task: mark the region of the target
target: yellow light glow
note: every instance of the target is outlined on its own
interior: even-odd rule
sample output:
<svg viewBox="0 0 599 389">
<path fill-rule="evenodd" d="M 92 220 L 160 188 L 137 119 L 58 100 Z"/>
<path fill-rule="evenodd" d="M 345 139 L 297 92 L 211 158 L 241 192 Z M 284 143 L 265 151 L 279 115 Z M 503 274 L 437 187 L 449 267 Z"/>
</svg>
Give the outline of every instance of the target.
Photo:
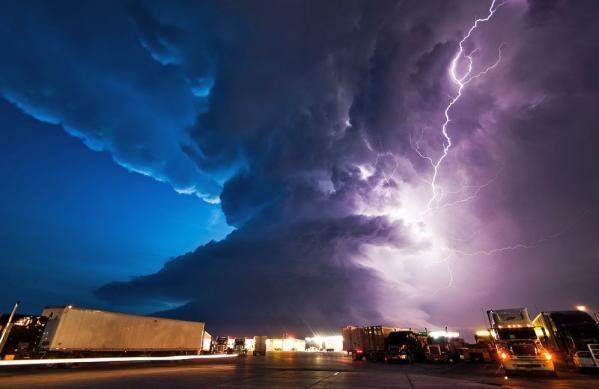
<svg viewBox="0 0 599 389">
<path fill-rule="evenodd" d="M 475 333 L 476 336 L 485 337 L 487 337 L 491 335 L 489 331 L 487 330 L 477 330 Z"/>
<path fill-rule="evenodd" d="M 459 337 L 459 333 L 458 332 L 446 331 L 431 331 L 429 334 L 431 337 L 436 338 L 442 337 L 453 338 Z"/>
<path fill-rule="evenodd" d="M 326 336 L 316 335 L 313 337 L 306 337 L 304 342 L 312 347 L 316 346 L 317 349 L 321 349 L 324 348 L 325 350 L 342 351 L 343 349 L 343 339 L 342 335 L 334 335 Z"/>
<path fill-rule="evenodd" d="M 587 310 L 586 306 L 582 305 L 577 305 L 576 308 L 579 311 L 585 312 Z"/>
<path fill-rule="evenodd" d="M 267 339 L 267 351 L 305 351 L 305 347 L 306 341 L 303 339 L 287 338 L 283 339 L 279 338 L 275 338 L 271 339 Z"/>
</svg>

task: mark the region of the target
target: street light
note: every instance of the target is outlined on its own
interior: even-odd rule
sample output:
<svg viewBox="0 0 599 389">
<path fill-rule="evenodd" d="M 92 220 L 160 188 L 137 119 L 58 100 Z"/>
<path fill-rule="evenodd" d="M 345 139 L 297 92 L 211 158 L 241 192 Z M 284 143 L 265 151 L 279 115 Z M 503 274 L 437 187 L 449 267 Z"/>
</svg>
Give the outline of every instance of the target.
<svg viewBox="0 0 599 389">
<path fill-rule="evenodd" d="M 586 306 L 582 305 L 577 305 L 576 308 L 579 311 L 585 312 L 587 310 Z"/>
</svg>

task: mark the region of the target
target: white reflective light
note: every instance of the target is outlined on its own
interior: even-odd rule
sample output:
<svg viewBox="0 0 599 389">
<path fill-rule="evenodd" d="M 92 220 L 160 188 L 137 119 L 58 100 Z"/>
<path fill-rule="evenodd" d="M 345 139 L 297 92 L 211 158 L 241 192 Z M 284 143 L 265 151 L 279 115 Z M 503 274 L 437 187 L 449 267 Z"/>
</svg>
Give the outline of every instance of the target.
<svg viewBox="0 0 599 389">
<path fill-rule="evenodd" d="M 161 357 L 115 357 L 93 358 L 67 358 L 20 360 L 0 360 L 0 366 L 12 366 L 35 365 L 73 364 L 80 363 L 91 363 L 114 362 L 138 362 L 161 361 L 180 361 L 185 360 L 218 359 L 237 357 L 238 354 L 217 354 L 213 355 L 185 355 Z"/>
<path fill-rule="evenodd" d="M 429 336 L 436 338 L 444 337 L 451 338 L 459 337 L 459 333 L 458 332 L 446 331 L 433 331 L 429 333 Z"/>
</svg>

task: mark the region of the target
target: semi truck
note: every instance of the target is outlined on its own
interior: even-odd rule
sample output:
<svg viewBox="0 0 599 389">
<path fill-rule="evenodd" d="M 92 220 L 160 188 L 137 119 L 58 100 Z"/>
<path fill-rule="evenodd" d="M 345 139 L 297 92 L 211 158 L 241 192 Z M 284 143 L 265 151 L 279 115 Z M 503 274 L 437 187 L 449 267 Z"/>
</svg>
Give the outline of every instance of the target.
<svg viewBox="0 0 599 389">
<path fill-rule="evenodd" d="M 254 347 L 253 354 L 254 356 L 261 355 L 265 355 L 266 353 L 266 344 L 267 336 L 255 336 L 254 339 Z"/>
<path fill-rule="evenodd" d="M 533 324 L 542 328 L 544 333 L 544 343 L 547 349 L 555 355 L 560 363 L 573 365 L 582 372 L 589 371 L 599 371 L 599 326 L 592 316 L 583 311 L 576 310 L 574 311 L 560 311 L 542 312 L 537 315 L 533 321 Z"/>
<path fill-rule="evenodd" d="M 34 354 L 41 338 L 47 321 L 46 317 L 33 315 L 22 315 L 18 314 L 14 315 L 9 323 L 10 314 L 0 316 L 0 334 L 5 333 L 5 338 L 0 344 L 0 359 L 19 359 L 27 357 Z"/>
<path fill-rule="evenodd" d="M 426 335 L 425 356 L 426 360 L 430 362 L 453 362 L 460 359 L 459 349 L 463 349 L 464 345 L 463 339 L 459 338 L 459 333 L 445 330 L 446 331 L 433 331 L 423 333 Z"/>
<path fill-rule="evenodd" d="M 507 376 L 517 373 L 531 373 L 535 372 L 556 375 L 552 354 L 545 349 L 538 337 L 529 315 L 527 308 L 517 308 L 513 309 L 489 310 L 487 314 L 491 328 L 491 332 L 500 362 Z"/>
<path fill-rule="evenodd" d="M 408 329 L 403 329 L 395 327 L 379 326 L 366 326 L 362 327 L 354 326 L 347 326 L 342 328 L 343 344 L 343 349 L 356 360 L 365 359 L 392 362 L 397 361 L 410 362 L 421 359 L 423 355 L 422 349 L 415 333 Z"/>
<path fill-rule="evenodd" d="M 424 354 L 417 337 L 413 331 L 409 330 L 397 330 L 389 333 L 386 340 L 385 359 L 388 362 L 392 362 L 396 361 L 401 362 L 411 363 L 415 361 L 420 361 L 424 359 Z"/>
<path fill-rule="evenodd" d="M 245 338 L 235 338 L 233 349 L 233 352 L 239 355 L 243 356 L 247 355 L 247 350 L 245 340 Z"/>
<path fill-rule="evenodd" d="M 460 350 L 460 359 L 466 362 L 492 362 L 497 360 L 497 355 L 490 331 L 486 330 L 477 330 L 474 336 L 475 342 L 476 343 L 464 345 Z"/>
<path fill-rule="evenodd" d="M 229 338 L 227 337 L 217 337 L 216 340 L 214 347 L 214 353 L 217 354 L 226 354 L 230 352 L 228 344 L 229 344 Z"/>
</svg>

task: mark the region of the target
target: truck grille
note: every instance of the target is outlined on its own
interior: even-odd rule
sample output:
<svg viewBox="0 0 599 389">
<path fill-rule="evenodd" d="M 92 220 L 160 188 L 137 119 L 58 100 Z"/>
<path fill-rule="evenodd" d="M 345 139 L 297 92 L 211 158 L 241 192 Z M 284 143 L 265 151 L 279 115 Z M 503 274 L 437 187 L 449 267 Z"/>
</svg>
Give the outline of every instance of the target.
<svg viewBox="0 0 599 389">
<path fill-rule="evenodd" d="M 542 367 L 543 366 L 539 363 L 519 363 L 515 365 L 517 366 L 515 367 L 521 367 L 527 369 L 531 369 L 535 368 L 538 369 Z"/>
</svg>

